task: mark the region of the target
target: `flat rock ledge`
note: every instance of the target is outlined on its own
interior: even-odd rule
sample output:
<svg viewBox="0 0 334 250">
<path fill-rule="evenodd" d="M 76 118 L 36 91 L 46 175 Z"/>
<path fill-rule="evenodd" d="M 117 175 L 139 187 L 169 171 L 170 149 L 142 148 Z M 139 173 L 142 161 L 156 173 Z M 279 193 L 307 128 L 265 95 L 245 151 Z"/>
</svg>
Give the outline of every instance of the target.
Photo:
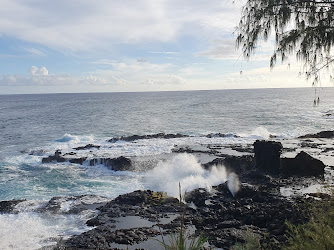
<svg viewBox="0 0 334 250">
<path fill-rule="evenodd" d="M 186 204 L 180 205 L 177 199 L 165 196 L 149 190 L 134 192 L 120 196 L 104 205 L 98 208 L 99 212 L 97 216 L 87 221 L 87 225 L 95 227 L 91 230 L 80 235 L 74 236 L 67 240 L 60 242 L 54 249 L 73 249 L 77 248 L 90 249 L 117 249 L 114 244 L 122 244 L 118 247 L 125 249 L 129 246 L 135 246 L 139 243 L 160 235 L 175 232 L 180 228 L 180 214 L 184 213 L 185 228 L 195 228 L 195 235 L 202 235 L 208 238 L 209 246 L 228 249 L 237 242 L 243 242 L 245 233 L 251 232 L 258 236 L 274 249 L 278 248 L 282 244 L 286 243 L 286 221 L 297 224 L 307 221 L 307 216 L 300 212 L 306 198 L 298 198 L 294 200 L 288 200 L 279 195 L 272 187 L 284 181 L 270 178 L 266 182 L 256 185 L 243 184 L 240 192 L 233 198 L 225 183 L 214 187 L 211 193 L 204 189 L 196 189 L 186 194 L 185 198 Z M 143 220 L 147 223 L 151 222 L 151 226 L 135 226 L 127 228 L 117 228 L 117 221 L 126 218 L 137 220 Z"/>
</svg>

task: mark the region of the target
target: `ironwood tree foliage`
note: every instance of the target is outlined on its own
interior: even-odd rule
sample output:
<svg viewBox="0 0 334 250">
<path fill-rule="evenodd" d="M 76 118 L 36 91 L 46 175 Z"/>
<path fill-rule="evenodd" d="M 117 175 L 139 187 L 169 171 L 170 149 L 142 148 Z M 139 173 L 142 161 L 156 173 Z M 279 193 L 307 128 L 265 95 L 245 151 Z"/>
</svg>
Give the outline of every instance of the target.
<svg viewBox="0 0 334 250">
<path fill-rule="evenodd" d="M 286 61 L 289 55 L 296 54 L 297 59 L 303 62 L 303 73 L 309 78 L 313 79 L 313 85 L 318 84 L 321 70 L 327 68 L 329 71 L 334 62 L 334 57 L 331 51 L 334 41 L 334 1 L 326 0 L 248 0 L 242 9 L 242 13 L 237 32 L 237 47 L 241 48 L 245 58 L 249 59 L 256 49 L 261 40 L 267 41 L 274 33 L 275 47 L 270 60 L 270 67 L 274 67 L 278 58 L 282 59 L 282 62 Z M 330 78 L 332 79 L 331 73 Z"/>
</svg>

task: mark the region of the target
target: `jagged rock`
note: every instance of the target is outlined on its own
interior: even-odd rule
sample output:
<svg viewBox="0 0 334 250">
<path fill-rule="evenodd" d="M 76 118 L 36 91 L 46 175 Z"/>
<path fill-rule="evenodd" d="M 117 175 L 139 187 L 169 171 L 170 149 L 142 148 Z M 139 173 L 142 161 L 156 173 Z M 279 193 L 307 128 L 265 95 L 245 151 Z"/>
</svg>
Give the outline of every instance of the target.
<svg viewBox="0 0 334 250">
<path fill-rule="evenodd" d="M 303 176 L 314 176 L 323 175 L 324 173 L 325 164 L 321 161 L 317 159 L 314 158 L 308 154 L 303 151 L 302 151 L 294 158 L 282 158 L 281 161 L 281 170 L 283 175 L 287 175 L 288 176 L 292 175 Z"/>
<path fill-rule="evenodd" d="M 98 164 L 102 164 L 110 168 L 115 171 L 131 171 L 135 170 L 135 168 L 132 163 L 130 159 L 122 156 L 121 156 L 117 158 L 104 158 L 94 159 L 90 160 L 90 166 L 93 166 Z"/>
<path fill-rule="evenodd" d="M 309 134 L 298 137 L 299 138 L 334 138 L 334 131 L 321 131 L 321 132 L 314 134 Z"/>
<path fill-rule="evenodd" d="M 247 153 L 254 153 L 253 146 L 248 144 L 246 146 L 240 145 L 231 145 L 230 148 L 238 152 Z"/>
<path fill-rule="evenodd" d="M 122 156 L 121 156 L 117 158 L 97 158 L 89 160 L 89 164 L 90 166 L 94 166 L 100 164 L 102 164 L 106 166 L 115 171 L 134 171 L 135 167 L 132 163 L 130 159 Z M 54 155 L 49 156 L 42 159 L 42 163 L 63 162 L 69 162 L 71 163 L 83 165 L 83 164 L 87 159 L 87 157 L 75 158 L 63 157 L 61 151 L 57 150 Z M 75 155 L 75 153 L 71 152 L 72 153 L 64 154 L 67 156 Z"/>
<path fill-rule="evenodd" d="M 237 174 L 244 174 L 254 169 L 255 161 L 254 162 L 254 157 L 250 155 L 246 155 L 242 156 L 227 156 L 224 158 L 217 158 L 210 162 L 203 165 L 203 166 L 206 170 L 215 165 L 217 166 L 222 165 L 226 167 L 228 171 L 229 172 L 233 172 Z"/>
<path fill-rule="evenodd" d="M 113 143 L 117 141 L 125 141 L 129 142 L 142 139 L 158 139 L 156 138 L 168 139 L 177 138 L 188 137 L 187 135 L 183 135 L 178 133 L 177 134 L 173 134 L 157 133 L 159 134 L 145 135 L 136 135 L 128 136 L 116 137 L 109 140 L 107 141 Z"/>
<path fill-rule="evenodd" d="M 255 167 L 260 170 L 266 172 L 273 174 L 278 174 L 280 170 L 280 156 L 283 148 L 281 143 L 280 142 L 268 141 L 261 141 L 257 140 L 254 144 L 255 162 Z"/>
<path fill-rule="evenodd" d="M 36 210 L 37 212 L 57 214 L 78 214 L 86 210 L 93 210 L 101 206 L 106 204 L 106 202 L 110 200 L 108 198 L 96 195 L 81 195 L 77 196 L 73 196 L 55 197 L 51 198 L 47 203 Z M 68 206 L 64 207 L 64 204 L 68 204 Z"/>
<path fill-rule="evenodd" d="M 206 206 L 205 200 L 206 202 L 207 198 L 208 200 L 209 194 L 206 189 L 200 188 L 201 189 L 196 189 L 186 193 L 184 198 L 187 203 L 189 203 L 193 202 L 197 207 L 201 207 Z"/>
<path fill-rule="evenodd" d="M 87 145 L 74 148 L 76 150 L 82 150 L 94 148 L 99 149 L 101 146 L 91 144 L 87 144 Z"/>
<path fill-rule="evenodd" d="M 22 202 L 27 201 L 25 200 L 10 200 L 8 201 L 0 201 L 0 214 L 3 213 L 12 213 L 14 208 L 15 208 L 16 205 Z"/>
<path fill-rule="evenodd" d="M 221 137 L 225 138 L 226 137 L 230 137 L 239 138 L 240 136 L 233 134 L 227 134 L 215 133 L 211 133 L 205 136 L 208 138 L 215 138 L 219 137 L 217 138 Z"/>
<path fill-rule="evenodd" d="M 150 196 L 152 192 L 149 190 L 144 191 L 138 190 L 133 192 L 118 196 L 115 200 L 117 202 L 122 203 L 120 204 L 136 205 L 140 205 L 145 203 L 148 201 L 148 197 Z"/>
<path fill-rule="evenodd" d="M 48 156 L 49 157 L 42 158 L 42 163 L 60 162 L 64 162 L 68 160 L 62 156 L 60 155 L 62 154 L 61 151 L 57 150 L 54 155 Z"/>
<path fill-rule="evenodd" d="M 77 158 L 69 159 L 70 164 L 71 163 L 78 164 L 82 165 L 86 160 L 88 158 L 85 157 L 81 157 L 83 158 Z"/>
</svg>

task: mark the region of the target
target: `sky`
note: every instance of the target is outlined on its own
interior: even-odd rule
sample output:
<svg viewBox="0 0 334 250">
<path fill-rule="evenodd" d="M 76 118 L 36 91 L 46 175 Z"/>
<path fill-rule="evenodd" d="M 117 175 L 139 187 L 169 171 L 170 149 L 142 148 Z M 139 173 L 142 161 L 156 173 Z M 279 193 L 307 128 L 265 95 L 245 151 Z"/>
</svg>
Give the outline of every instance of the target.
<svg viewBox="0 0 334 250">
<path fill-rule="evenodd" d="M 265 88 L 290 87 L 310 87 L 311 83 L 298 76 L 301 65 L 294 63 L 276 66 L 272 71 L 269 67 L 269 60 L 274 48 L 271 42 L 261 44 L 256 55 L 249 61 L 243 59 L 241 51 L 235 48 L 235 31 L 240 18 L 243 1 L 221 0 L 88 0 L 0 0 L 0 94 L 51 93 L 90 92 L 147 91 Z"/>
</svg>

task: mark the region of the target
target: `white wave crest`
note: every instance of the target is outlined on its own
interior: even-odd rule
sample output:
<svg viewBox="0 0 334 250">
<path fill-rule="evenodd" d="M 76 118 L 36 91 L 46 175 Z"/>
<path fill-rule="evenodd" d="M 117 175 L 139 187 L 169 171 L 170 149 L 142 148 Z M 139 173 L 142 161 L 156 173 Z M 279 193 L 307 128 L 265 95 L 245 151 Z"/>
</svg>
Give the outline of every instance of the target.
<svg viewBox="0 0 334 250">
<path fill-rule="evenodd" d="M 268 129 L 267 129 L 264 127 L 257 127 L 257 128 L 253 130 L 250 136 L 255 138 L 256 139 L 264 139 L 266 140 L 270 138 L 271 134 Z"/>
<path fill-rule="evenodd" d="M 74 136 L 70 134 L 65 134 L 62 138 L 55 140 L 58 142 L 64 142 L 75 141 L 79 141 L 78 137 L 76 136 Z"/>
</svg>

